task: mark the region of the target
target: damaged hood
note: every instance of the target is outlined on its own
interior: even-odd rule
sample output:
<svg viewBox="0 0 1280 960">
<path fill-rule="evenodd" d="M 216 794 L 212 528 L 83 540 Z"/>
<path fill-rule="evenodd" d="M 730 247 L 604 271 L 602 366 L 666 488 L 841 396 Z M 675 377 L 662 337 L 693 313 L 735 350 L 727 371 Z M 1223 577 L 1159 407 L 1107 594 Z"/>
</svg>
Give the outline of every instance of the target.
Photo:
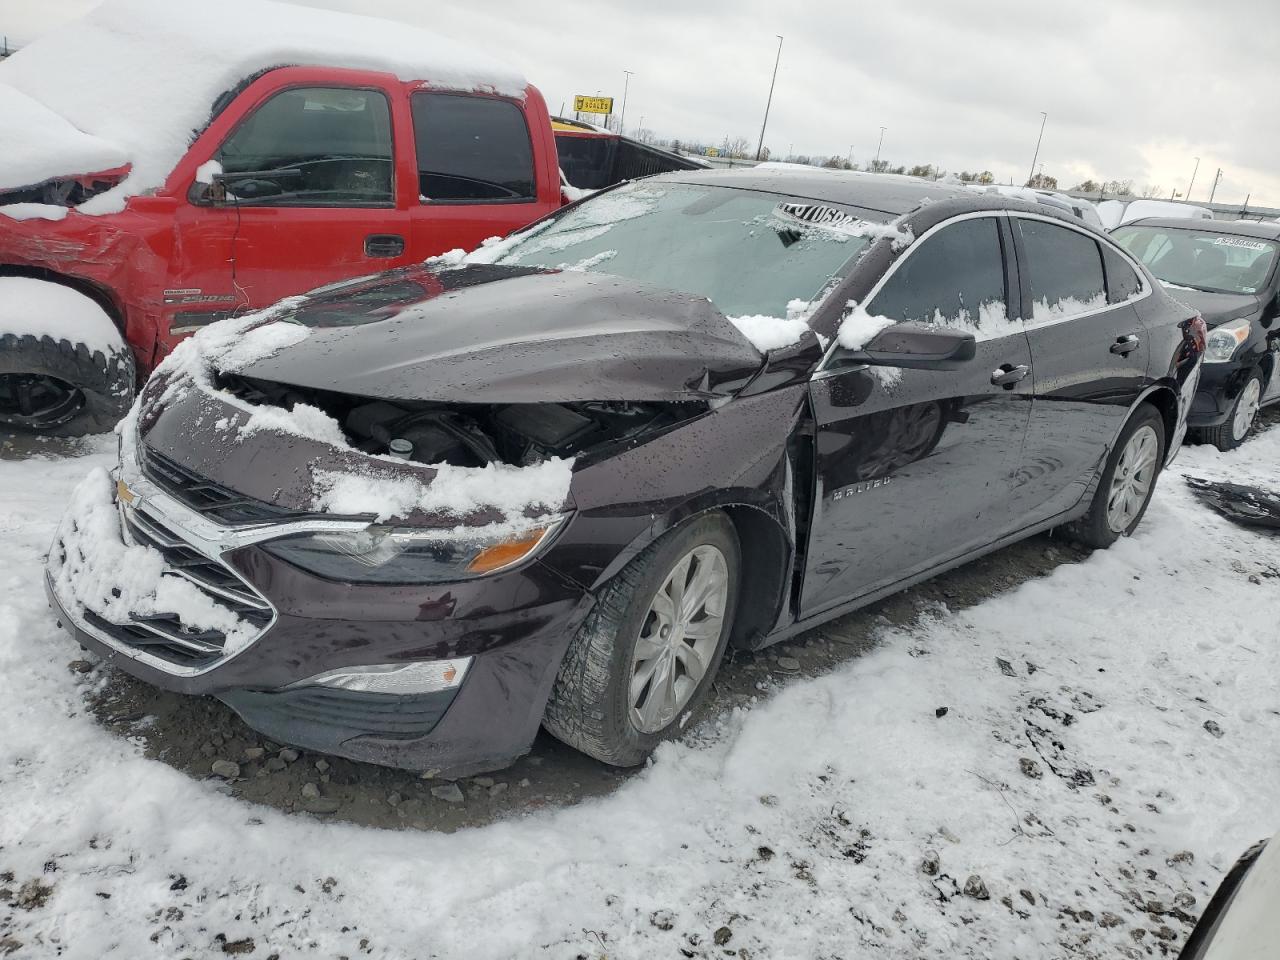
<svg viewBox="0 0 1280 960">
<path fill-rule="evenodd" d="M 383 399 L 475 403 L 517 403 L 585 400 L 672 401 L 728 396 L 745 384 L 763 364 L 763 357 L 708 300 L 608 275 L 582 272 L 540 272 L 526 268 L 476 265 L 436 272 L 423 267 L 390 273 L 370 281 L 338 286 L 311 298 L 289 318 L 314 329 L 303 342 L 241 369 L 241 375 L 296 386 Z"/>
<path fill-rule="evenodd" d="M 1230 320 L 1261 313 L 1262 303 L 1257 296 L 1246 294 L 1223 293 L 1197 290 L 1169 284 L 1163 284 L 1167 293 L 1174 298 L 1200 312 L 1208 327 L 1213 328 Z"/>
<path fill-rule="evenodd" d="M 4 130 L 4 146 L 0 160 L 0 192 L 31 186 L 59 178 L 91 174 L 123 166 L 128 160 L 128 154 L 116 145 L 79 129 L 67 119 L 21 91 L 0 81 L 0 129 Z"/>
</svg>

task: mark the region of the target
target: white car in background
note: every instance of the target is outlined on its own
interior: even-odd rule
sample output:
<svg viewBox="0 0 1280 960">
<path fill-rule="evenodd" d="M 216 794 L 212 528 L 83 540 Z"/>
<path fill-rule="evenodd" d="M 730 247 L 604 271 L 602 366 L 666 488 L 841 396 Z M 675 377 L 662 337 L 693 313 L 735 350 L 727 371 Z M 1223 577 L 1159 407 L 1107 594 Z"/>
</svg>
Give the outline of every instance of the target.
<svg viewBox="0 0 1280 960">
<path fill-rule="evenodd" d="M 1280 849 L 1280 834 L 1268 843 L 1262 842 L 1249 849 L 1226 875 L 1181 952 L 1179 960 L 1274 960 L 1280 949 Z"/>
<path fill-rule="evenodd" d="M 1109 231 L 1123 224 L 1139 219 L 1153 217 L 1168 218 L 1213 219 L 1213 212 L 1205 207 L 1180 202 L 1145 199 L 1124 200 L 1118 199 L 1100 200 L 1096 205 L 1096 211 L 1101 218 L 1104 229 Z"/>
</svg>

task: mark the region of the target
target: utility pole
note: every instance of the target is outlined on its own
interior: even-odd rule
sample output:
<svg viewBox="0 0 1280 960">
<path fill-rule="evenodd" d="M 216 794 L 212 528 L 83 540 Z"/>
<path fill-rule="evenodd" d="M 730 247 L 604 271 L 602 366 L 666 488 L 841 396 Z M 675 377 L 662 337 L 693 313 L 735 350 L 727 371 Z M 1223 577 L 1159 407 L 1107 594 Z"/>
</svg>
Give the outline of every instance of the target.
<svg viewBox="0 0 1280 960">
<path fill-rule="evenodd" d="M 886 133 L 887 128 L 881 125 L 879 139 L 873 167 L 873 172 L 879 172 L 881 151 L 885 131 Z"/>
<path fill-rule="evenodd" d="M 852 164 L 852 159 L 853 145 L 850 145 L 847 157 L 847 163 L 851 168 Z"/>
<path fill-rule="evenodd" d="M 623 70 L 625 76 L 624 81 L 624 93 L 620 116 L 618 132 L 620 136 L 624 134 L 625 113 L 627 101 L 627 96 L 630 78 L 634 72 L 627 70 Z"/>
<path fill-rule="evenodd" d="M 1209 196 L 1208 203 L 1212 204 L 1216 193 L 1216 189 L 1222 177 L 1222 169 L 1218 167 Z"/>
<path fill-rule="evenodd" d="M 1191 190 L 1194 184 L 1200 161 L 1199 156 L 1195 158 L 1195 165 L 1192 176 L 1185 194 L 1185 199 L 1189 202 L 1191 198 Z"/>
<path fill-rule="evenodd" d="M 763 121 L 756 157 L 757 162 L 761 161 L 763 148 L 763 142 L 767 126 L 768 116 L 770 111 L 772 96 L 776 82 L 776 77 L 780 60 L 780 56 L 784 38 L 782 35 L 775 35 L 779 41 L 772 78 Z"/>
<path fill-rule="evenodd" d="M 1039 134 L 1028 179 L 1029 182 L 1034 179 L 1039 150 L 1041 146 L 1044 131 L 1047 120 L 1047 113 L 1041 110 L 1042 119 L 1042 123 Z"/>
</svg>

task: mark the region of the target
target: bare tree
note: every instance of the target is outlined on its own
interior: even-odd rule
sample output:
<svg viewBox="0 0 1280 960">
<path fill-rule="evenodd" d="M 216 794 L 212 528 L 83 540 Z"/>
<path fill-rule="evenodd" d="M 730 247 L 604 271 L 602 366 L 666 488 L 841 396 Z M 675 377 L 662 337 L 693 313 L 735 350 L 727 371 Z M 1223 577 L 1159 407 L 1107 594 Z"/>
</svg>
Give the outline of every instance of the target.
<svg viewBox="0 0 1280 960">
<path fill-rule="evenodd" d="M 722 142 L 720 150 L 721 155 L 735 159 L 741 159 L 745 158 L 750 147 L 750 144 L 746 137 L 739 136 L 731 138 L 726 136 Z"/>
<path fill-rule="evenodd" d="M 1146 198 L 1156 198 L 1162 196 L 1164 192 L 1164 188 L 1160 185 L 1148 184 L 1142 188 L 1141 197 Z"/>
</svg>

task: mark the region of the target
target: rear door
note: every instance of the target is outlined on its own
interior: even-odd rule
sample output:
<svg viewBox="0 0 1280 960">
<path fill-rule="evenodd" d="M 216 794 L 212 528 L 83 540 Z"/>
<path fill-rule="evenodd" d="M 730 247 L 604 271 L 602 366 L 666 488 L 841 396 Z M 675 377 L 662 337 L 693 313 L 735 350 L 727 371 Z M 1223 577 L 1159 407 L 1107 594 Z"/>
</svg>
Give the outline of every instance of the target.
<svg viewBox="0 0 1280 960">
<path fill-rule="evenodd" d="M 816 425 L 815 454 L 816 490 L 801 604 L 802 617 L 872 593 L 990 543 L 1015 529 L 1017 518 L 1009 508 L 1009 493 L 1020 465 L 1031 405 L 1031 353 L 1020 323 L 1009 321 L 1009 296 L 1018 290 L 1004 257 L 1012 242 L 1002 215 L 983 214 L 949 221 L 920 237 L 869 300 L 867 311 L 900 320 L 945 323 L 973 331 L 977 339 L 976 357 L 956 370 L 920 370 L 859 366 L 819 371 L 810 388 Z"/>
<path fill-rule="evenodd" d="M 555 166 L 554 152 L 544 158 L 545 145 L 536 142 L 521 103 L 502 97 L 421 89 L 410 93 L 410 105 L 418 178 L 416 203 L 412 206 L 412 249 L 417 261 L 456 248 L 473 249 L 485 239 L 506 234 L 558 208 L 560 201 L 558 174 L 553 179 L 539 173 Z"/>
<path fill-rule="evenodd" d="M 1026 458 L 1013 489 L 1014 502 L 1028 525 L 1057 515 L 1075 506 L 1087 491 L 1112 442 L 1148 382 L 1149 336 L 1133 303 L 1149 292 L 1135 270 L 1111 245 L 1086 231 L 1048 218 L 1020 215 L 1012 217 L 1023 285 L 1023 311 L 1036 375 Z"/>
</svg>

